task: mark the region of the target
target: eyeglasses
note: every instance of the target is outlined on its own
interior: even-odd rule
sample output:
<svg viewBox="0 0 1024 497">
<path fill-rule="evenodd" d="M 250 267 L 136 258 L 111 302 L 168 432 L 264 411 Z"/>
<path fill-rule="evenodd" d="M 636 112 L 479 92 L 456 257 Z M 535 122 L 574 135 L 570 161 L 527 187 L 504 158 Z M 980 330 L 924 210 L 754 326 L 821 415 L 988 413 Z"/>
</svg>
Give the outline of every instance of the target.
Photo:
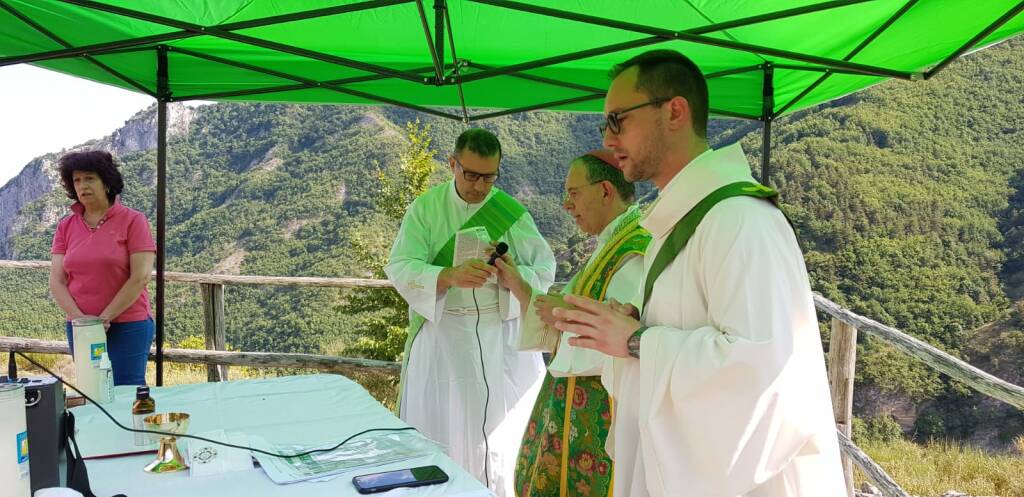
<svg viewBox="0 0 1024 497">
<path fill-rule="evenodd" d="M 495 183 L 499 177 L 499 173 L 483 174 L 466 170 L 457 157 L 453 155 L 451 157 L 462 171 L 462 173 L 465 179 L 470 182 L 475 182 L 482 179 L 484 183 L 491 184 Z"/>
<path fill-rule="evenodd" d="M 566 192 L 563 196 L 563 204 L 570 203 L 574 204 L 577 199 L 581 189 L 585 187 L 590 186 L 601 183 L 606 180 L 600 180 L 574 187 L 567 188 Z"/>
<path fill-rule="evenodd" d="M 621 131 L 621 124 L 627 113 L 650 105 L 660 105 L 672 99 L 670 98 L 659 98 L 642 103 L 619 111 L 609 113 L 605 116 L 606 122 L 599 125 L 599 131 L 603 137 L 606 131 L 611 131 L 612 134 L 619 134 Z"/>
</svg>

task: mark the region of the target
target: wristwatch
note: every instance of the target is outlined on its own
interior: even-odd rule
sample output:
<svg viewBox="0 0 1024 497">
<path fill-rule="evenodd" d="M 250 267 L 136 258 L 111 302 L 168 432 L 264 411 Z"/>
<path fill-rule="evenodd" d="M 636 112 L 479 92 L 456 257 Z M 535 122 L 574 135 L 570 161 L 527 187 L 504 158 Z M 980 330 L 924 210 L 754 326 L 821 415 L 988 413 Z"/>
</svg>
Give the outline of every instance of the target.
<svg viewBox="0 0 1024 497">
<path fill-rule="evenodd" d="M 649 328 L 646 326 L 641 326 L 627 339 L 627 346 L 628 352 L 631 357 L 639 359 L 640 355 L 641 341 L 642 334 Z"/>
</svg>

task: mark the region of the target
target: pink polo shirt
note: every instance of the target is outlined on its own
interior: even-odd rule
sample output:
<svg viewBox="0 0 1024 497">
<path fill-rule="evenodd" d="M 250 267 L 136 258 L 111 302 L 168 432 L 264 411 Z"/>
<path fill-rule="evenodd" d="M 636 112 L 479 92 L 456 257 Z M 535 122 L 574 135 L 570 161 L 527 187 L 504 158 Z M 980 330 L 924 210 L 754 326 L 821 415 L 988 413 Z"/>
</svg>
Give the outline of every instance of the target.
<svg viewBox="0 0 1024 497">
<path fill-rule="evenodd" d="M 50 253 L 64 255 L 63 265 L 70 294 L 83 313 L 98 316 L 112 300 L 130 276 L 130 254 L 141 252 L 156 252 L 156 246 L 144 213 L 123 206 L 116 197 L 114 205 L 109 209 L 96 229 L 89 228 L 83 217 L 85 207 L 76 201 L 71 207 L 72 213 L 61 219 L 57 227 Z M 148 290 L 144 288 L 136 301 L 112 321 L 118 323 L 146 320 L 150 315 Z"/>
</svg>

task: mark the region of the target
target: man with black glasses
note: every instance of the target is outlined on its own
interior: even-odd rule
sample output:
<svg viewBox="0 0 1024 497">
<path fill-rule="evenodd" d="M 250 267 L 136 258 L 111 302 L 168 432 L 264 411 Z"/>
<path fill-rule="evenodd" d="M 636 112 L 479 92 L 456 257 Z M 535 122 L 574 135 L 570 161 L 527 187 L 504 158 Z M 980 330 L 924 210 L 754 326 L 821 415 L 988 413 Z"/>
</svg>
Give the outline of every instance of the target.
<svg viewBox="0 0 1024 497">
<path fill-rule="evenodd" d="M 469 129 L 459 136 L 449 162 L 454 180 L 435 186 L 416 199 L 408 208 L 384 271 L 410 307 L 410 328 L 404 352 L 399 406 L 401 418 L 428 437 L 446 446 L 448 455 L 499 495 L 511 497 L 511 476 L 521 436 L 541 382 L 544 368 L 540 353 L 518 351 L 520 303 L 497 279 L 494 267 L 481 260 L 489 254 L 454 265 L 455 233 L 467 229 L 485 229 L 491 243 L 506 242 L 509 255 L 531 286 L 545 290 L 553 283 L 556 264 L 551 250 L 538 231 L 531 216 L 519 202 L 493 185 L 499 177 L 501 145 L 494 133 L 481 129 Z"/>
<path fill-rule="evenodd" d="M 652 181 L 660 192 L 639 223 L 654 237 L 645 255 L 641 292 L 642 313 L 631 306 L 609 306 L 584 297 L 566 296 L 565 301 L 578 309 L 554 309 L 557 329 L 578 335 L 568 343 L 601 351 L 613 358 L 605 365 L 603 383 L 616 405 L 608 447 L 615 465 L 614 495 L 712 497 L 836 497 L 846 495 L 816 315 L 803 258 L 794 233 L 775 203 L 776 192 L 756 182 L 739 143 L 715 151 L 707 146 L 708 90 L 702 74 L 694 63 L 674 50 L 646 52 L 615 67 L 605 103 L 604 145 L 613 151 L 629 181 Z"/>
</svg>

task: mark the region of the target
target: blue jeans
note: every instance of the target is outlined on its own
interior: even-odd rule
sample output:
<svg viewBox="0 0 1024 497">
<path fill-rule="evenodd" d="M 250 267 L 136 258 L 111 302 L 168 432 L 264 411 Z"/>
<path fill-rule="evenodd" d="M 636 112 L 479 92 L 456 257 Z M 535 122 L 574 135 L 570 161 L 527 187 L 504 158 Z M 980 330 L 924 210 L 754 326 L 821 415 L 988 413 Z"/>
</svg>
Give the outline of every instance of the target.
<svg viewBox="0 0 1024 497">
<path fill-rule="evenodd" d="M 107 344 L 107 351 L 111 364 L 115 385 L 146 385 L 145 375 L 149 351 L 155 337 L 155 325 L 152 317 L 145 320 L 120 323 L 112 323 L 106 334 Z M 66 322 L 66 335 L 71 351 L 74 351 L 72 328 L 71 322 Z"/>
</svg>

